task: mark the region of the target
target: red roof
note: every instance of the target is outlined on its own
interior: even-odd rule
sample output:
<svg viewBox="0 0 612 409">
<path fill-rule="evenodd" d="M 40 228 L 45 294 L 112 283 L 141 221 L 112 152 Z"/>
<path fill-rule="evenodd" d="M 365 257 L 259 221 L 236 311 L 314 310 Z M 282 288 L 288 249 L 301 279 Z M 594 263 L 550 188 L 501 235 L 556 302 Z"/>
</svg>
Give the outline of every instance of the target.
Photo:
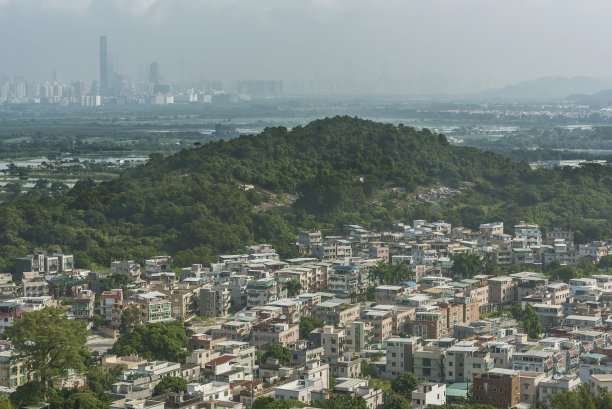
<svg viewBox="0 0 612 409">
<path fill-rule="evenodd" d="M 0 317 L 14 317 L 19 316 L 25 311 L 21 310 L 16 310 L 18 311 L 12 312 L 0 313 Z"/>
<path fill-rule="evenodd" d="M 218 358 L 214 359 L 210 361 L 205 364 L 206 365 L 214 366 L 223 364 L 231 360 L 236 358 L 236 356 L 234 355 L 225 355 Z"/>
</svg>

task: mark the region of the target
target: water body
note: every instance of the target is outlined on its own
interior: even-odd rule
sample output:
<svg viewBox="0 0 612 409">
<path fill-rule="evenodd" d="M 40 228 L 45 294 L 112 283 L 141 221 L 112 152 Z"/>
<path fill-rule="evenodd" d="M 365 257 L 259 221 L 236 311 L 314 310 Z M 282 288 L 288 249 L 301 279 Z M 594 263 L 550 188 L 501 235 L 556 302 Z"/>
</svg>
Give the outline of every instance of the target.
<svg viewBox="0 0 612 409">
<path fill-rule="evenodd" d="M 553 149 L 551 150 L 558 151 L 564 151 L 582 153 L 586 153 L 595 155 L 600 154 L 612 154 L 612 149 L 569 149 L 566 148 L 562 149 Z"/>
<path fill-rule="evenodd" d="M 122 161 L 126 161 L 145 162 L 149 157 L 137 156 L 113 157 L 94 157 L 80 156 L 78 157 L 70 157 L 62 158 L 62 160 L 66 161 L 77 159 L 80 161 L 93 161 L 97 163 L 107 162 L 116 163 Z M 33 167 L 40 166 L 44 162 L 51 162 L 46 158 L 35 158 L 37 159 L 21 160 L 16 161 L 8 160 L 0 160 L 0 170 L 7 169 L 11 163 L 19 167 L 26 167 L 30 166 Z"/>
</svg>

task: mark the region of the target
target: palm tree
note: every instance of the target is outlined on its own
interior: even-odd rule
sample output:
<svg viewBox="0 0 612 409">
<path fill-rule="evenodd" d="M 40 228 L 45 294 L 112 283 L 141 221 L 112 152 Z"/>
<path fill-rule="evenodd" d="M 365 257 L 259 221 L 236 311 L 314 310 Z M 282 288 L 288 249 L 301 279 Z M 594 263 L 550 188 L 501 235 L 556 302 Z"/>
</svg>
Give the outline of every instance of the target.
<svg viewBox="0 0 612 409">
<path fill-rule="evenodd" d="M 400 263 L 393 265 L 381 259 L 375 266 L 370 269 L 370 273 L 373 279 L 384 284 L 400 284 L 410 280 L 414 280 L 415 274 L 408 264 L 404 263 Z"/>
<path fill-rule="evenodd" d="M 301 290 L 302 290 L 302 286 L 300 282 L 296 280 L 291 280 L 286 283 L 289 298 L 290 297 L 294 297 L 300 294 Z"/>
<path fill-rule="evenodd" d="M 463 278 L 470 278 L 480 272 L 484 269 L 484 263 L 482 259 L 478 254 L 466 252 L 461 252 L 463 253 L 458 253 L 452 256 L 452 271 L 454 275 L 457 275 Z"/>
</svg>

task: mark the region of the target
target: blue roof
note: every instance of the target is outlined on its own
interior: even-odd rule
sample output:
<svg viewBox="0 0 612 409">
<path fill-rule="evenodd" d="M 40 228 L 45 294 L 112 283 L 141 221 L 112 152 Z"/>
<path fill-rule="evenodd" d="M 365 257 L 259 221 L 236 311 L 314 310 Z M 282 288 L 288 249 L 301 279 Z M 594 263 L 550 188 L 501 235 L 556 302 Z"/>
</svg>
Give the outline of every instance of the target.
<svg viewBox="0 0 612 409">
<path fill-rule="evenodd" d="M 404 285 L 413 286 L 417 286 L 417 283 L 414 281 L 408 281 L 404 283 L 406 284 Z"/>
<path fill-rule="evenodd" d="M 341 270 L 356 270 L 357 268 L 356 266 L 352 266 L 338 265 L 339 266 L 334 266 L 334 269 Z"/>
</svg>

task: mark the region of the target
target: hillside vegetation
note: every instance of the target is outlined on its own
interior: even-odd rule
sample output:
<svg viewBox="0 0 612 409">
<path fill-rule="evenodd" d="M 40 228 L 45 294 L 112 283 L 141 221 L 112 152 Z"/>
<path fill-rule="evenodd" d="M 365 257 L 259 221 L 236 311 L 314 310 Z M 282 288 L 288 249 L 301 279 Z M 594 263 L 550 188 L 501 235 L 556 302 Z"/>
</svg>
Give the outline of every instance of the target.
<svg viewBox="0 0 612 409">
<path fill-rule="evenodd" d="M 336 229 L 344 224 L 357 223 L 368 227 L 387 228 L 395 221 L 409 221 L 415 218 L 440 219 L 474 228 L 482 222 L 500 220 L 509 228 L 520 220 L 573 228 L 578 242 L 612 235 L 612 224 L 608 218 L 612 211 L 612 169 L 595 165 L 579 169 L 531 170 L 527 164 L 512 162 L 501 155 L 472 148 L 451 146 L 443 135 L 348 117 L 336 117 L 317 121 L 290 131 L 284 128 L 266 128 L 261 134 L 205 144 L 165 158 L 160 154 L 153 154 L 148 164 L 125 171 L 119 179 L 98 184 L 88 181 L 78 182 L 70 192 L 59 197 L 22 197 L 0 206 L 0 268 L 10 272 L 14 258 L 42 249 L 58 246 L 74 253 L 78 267 L 88 267 L 93 263 L 107 265 L 111 259 L 132 258 L 140 261 L 157 253 L 168 253 L 174 256 L 176 264 L 208 263 L 219 253 L 235 252 L 248 243 L 269 241 L 285 256 L 290 256 L 298 229 L 319 228 Z M 415 202 L 413 192 L 425 186 L 443 185 L 457 187 L 471 181 L 471 189 L 438 203 Z M 242 184 L 253 184 L 257 189 L 243 190 Z M 389 187 L 402 188 L 401 193 L 389 192 Z M 288 194 L 298 200 L 282 201 Z M 274 206 L 261 206 L 262 203 L 276 202 Z"/>
</svg>

